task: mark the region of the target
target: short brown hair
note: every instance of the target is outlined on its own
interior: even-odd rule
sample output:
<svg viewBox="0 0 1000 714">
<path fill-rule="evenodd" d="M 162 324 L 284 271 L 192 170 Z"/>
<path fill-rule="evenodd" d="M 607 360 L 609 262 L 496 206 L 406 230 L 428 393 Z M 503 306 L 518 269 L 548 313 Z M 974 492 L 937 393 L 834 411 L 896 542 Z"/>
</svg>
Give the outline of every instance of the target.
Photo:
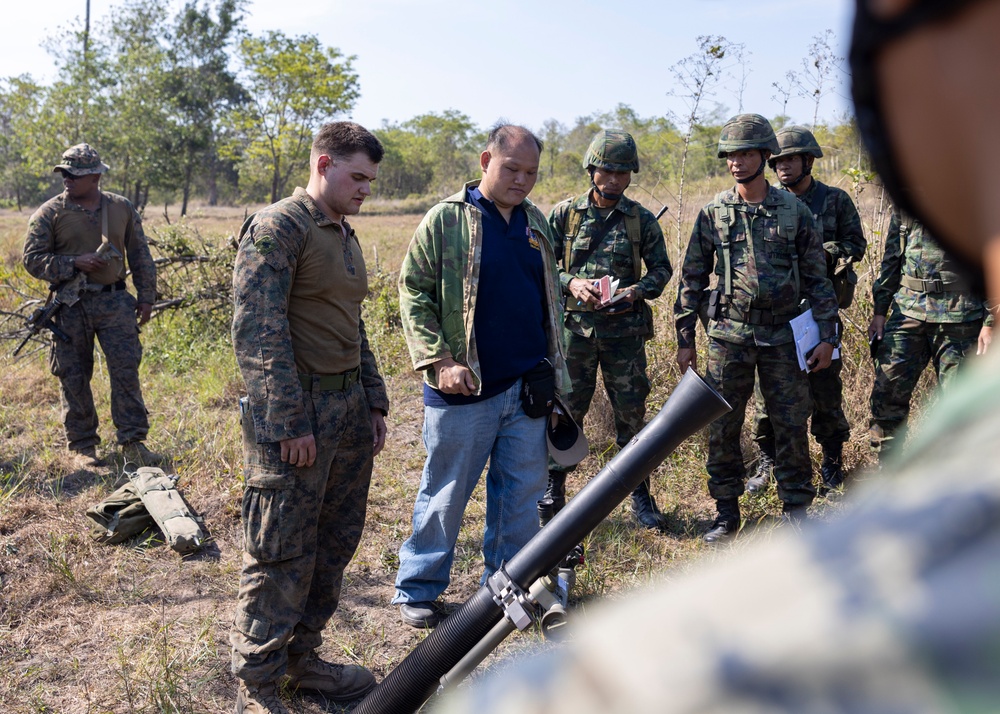
<svg viewBox="0 0 1000 714">
<path fill-rule="evenodd" d="M 378 164 L 384 156 L 384 150 L 379 140 L 369 131 L 357 123 L 346 121 L 328 123 L 322 126 L 314 139 L 312 146 L 312 152 L 313 156 L 324 154 L 341 160 L 349 158 L 358 152 L 364 152 L 373 163 Z"/>
</svg>

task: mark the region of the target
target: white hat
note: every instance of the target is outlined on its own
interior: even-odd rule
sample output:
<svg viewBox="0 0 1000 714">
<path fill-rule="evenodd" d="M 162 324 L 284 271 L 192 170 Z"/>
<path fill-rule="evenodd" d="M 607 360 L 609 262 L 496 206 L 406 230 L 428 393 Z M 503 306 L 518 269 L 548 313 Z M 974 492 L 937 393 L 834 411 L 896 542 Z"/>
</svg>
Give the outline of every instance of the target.
<svg viewBox="0 0 1000 714">
<path fill-rule="evenodd" d="M 564 466 L 575 466 L 587 456 L 589 449 L 589 444 L 582 430 L 572 418 L 567 407 L 563 403 L 557 395 L 552 413 L 557 417 L 554 426 L 550 417 L 546 432 L 546 439 L 549 455 L 555 463 Z"/>
</svg>

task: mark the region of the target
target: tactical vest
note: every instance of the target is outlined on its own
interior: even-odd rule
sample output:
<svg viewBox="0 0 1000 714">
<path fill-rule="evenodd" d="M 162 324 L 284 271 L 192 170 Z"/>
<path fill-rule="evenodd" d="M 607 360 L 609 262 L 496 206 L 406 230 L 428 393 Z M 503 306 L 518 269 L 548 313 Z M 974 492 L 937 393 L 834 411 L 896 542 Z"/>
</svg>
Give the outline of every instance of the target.
<svg viewBox="0 0 1000 714">
<path fill-rule="evenodd" d="M 722 203 L 720 199 L 726 192 L 718 194 L 712 208 L 720 242 L 717 248 L 717 259 L 716 273 L 724 287 L 724 294 L 727 303 L 732 295 L 732 267 L 730 233 L 737 220 L 737 205 L 730 203 Z M 798 200 L 790 195 L 786 197 L 783 192 L 779 192 L 782 202 L 773 214 L 765 210 L 760 213 L 765 217 L 777 217 L 777 234 L 789 243 L 791 250 L 792 271 L 796 287 L 796 304 L 800 293 L 799 259 L 795 241 L 799 226 L 797 209 L 794 202 Z M 752 240 L 748 225 L 747 241 Z"/>
<path fill-rule="evenodd" d="M 836 260 L 830 265 L 827 272 L 833 286 L 839 309 L 847 309 L 853 302 L 858 278 L 853 266 L 853 257 L 837 256 Z M 818 230 L 822 233 L 823 229 L 823 217 L 825 213 L 826 201 L 829 191 L 826 185 L 813 179 L 816 187 L 807 205 L 812 213 L 817 223 Z"/>
<path fill-rule="evenodd" d="M 632 246 L 634 282 L 638 282 L 641 277 L 641 221 L 636 209 L 634 215 L 623 213 L 627 236 Z M 571 265 L 572 247 L 582 225 L 583 217 L 587 209 L 580 210 L 571 206 L 566 221 L 564 233 L 565 237 L 564 244 L 564 267 L 569 272 Z"/>
<path fill-rule="evenodd" d="M 923 279 L 908 275 L 903 272 L 900 278 L 900 284 L 905 287 L 916 292 L 927 293 L 958 292 L 966 292 L 971 290 L 968 282 L 956 276 L 949 278 Z M 901 260 L 904 271 L 906 264 L 905 253 L 907 237 L 913 230 L 916 220 L 910 216 L 901 214 L 899 234 Z M 947 259 L 941 267 L 941 273 L 950 272 Z"/>
</svg>

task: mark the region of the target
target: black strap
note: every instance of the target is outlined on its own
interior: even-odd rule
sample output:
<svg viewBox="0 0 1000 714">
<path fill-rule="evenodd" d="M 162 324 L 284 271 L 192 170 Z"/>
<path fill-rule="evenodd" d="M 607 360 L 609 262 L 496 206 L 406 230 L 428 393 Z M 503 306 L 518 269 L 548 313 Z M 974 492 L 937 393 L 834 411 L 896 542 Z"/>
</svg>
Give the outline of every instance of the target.
<svg viewBox="0 0 1000 714">
<path fill-rule="evenodd" d="M 814 216 L 820 216 L 824 208 L 825 201 L 828 194 L 828 189 L 826 185 L 814 180 L 816 186 L 808 205 Z"/>
<path fill-rule="evenodd" d="M 572 264 L 566 267 L 566 271 L 575 277 L 575 272 L 583 267 L 606 236 L 622 221 L 624 214 L 620 211 L 614 210 L 607 220 L 604 220 L 602 225 L 591 237 L 590 243 L 586 250 L 574 256 Z"/>
</svg>

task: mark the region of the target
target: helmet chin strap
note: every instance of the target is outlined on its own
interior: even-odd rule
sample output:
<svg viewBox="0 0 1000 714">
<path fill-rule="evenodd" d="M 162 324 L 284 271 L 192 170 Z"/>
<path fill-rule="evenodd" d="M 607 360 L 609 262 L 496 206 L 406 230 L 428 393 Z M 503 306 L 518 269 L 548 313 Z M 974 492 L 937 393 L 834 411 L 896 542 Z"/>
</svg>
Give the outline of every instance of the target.
<svg viewBox="0 0 1000 714">
<path fill-rule="evenodd" d="M 752 182 L 758 177 L 762 175 L 766 164 L 766 160 L 764 154 L 764 150 L 760 150 L 761 162 L 756 172 L 752 176 L 742 179 L 736 179 L 737 183 L 742 184 L 746 184 Z"/>
<path fill-rule="evenodd" d="M 588 169 L 591 179 L 592 189 L 600 196 L 604 199 L 610 201 L 618 201 L 623 196 L 623 192 L 615 194 L 602 191 L 596 184 L 594 181 L 594 174 L 595 170 L 593 166 Z"/>
</svg>

